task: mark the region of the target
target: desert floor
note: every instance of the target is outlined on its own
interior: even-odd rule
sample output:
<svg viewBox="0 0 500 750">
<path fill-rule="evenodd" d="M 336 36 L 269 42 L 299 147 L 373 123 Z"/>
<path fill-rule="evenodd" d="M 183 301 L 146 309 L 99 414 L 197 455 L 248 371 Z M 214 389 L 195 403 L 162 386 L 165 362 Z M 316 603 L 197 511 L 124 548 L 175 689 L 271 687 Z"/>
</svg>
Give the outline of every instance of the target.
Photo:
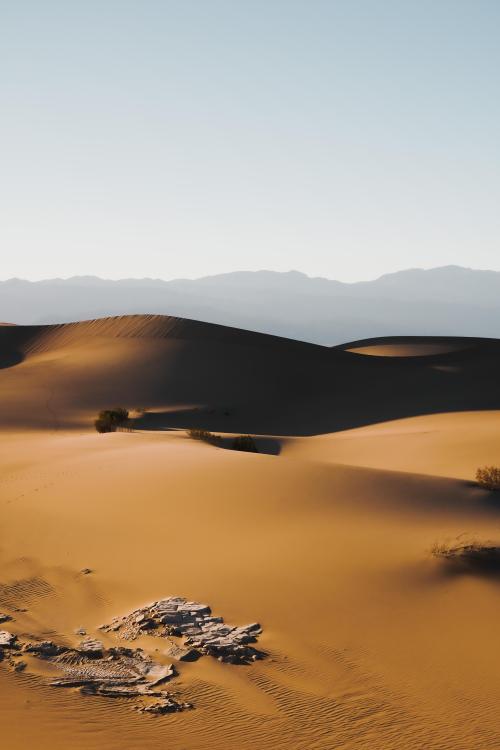
<svg viewBox="0 0 500 750">
<path fill-rule="evenodd" d="M 54 425 L 5 424 L 0 436 L 0 610 L 15 617 L 0 627 L 19 634 L 77 644 L 77 627 L 99 638 L 98 625 L 158 598 L 175 594 L 206 603 L 233 625 L 259 620 L 264 629 L 259 641 L 268 658 L 246 666 L 224 665 L 209 657 L 181 665 L 173 688 L 196 706 L 192 711 L 157 717 L 135 713 L 127 700 L 80 696 L 78 690 L 55 689 L 29 667 L 18 674 L 0 663 L 0 739 L 5 750 L 204 749 L 371 750 L 463 750 L 500 748 L 500 653 L 498 637 L 500 578 L 454 568 L 429 554 L 433 542 L 465 534 L 500 541 L 500 501 L 472 481 L 478 465 L 498 462 L 500 411 L 461 411 L 413 416 L 307 437 L 275 436 L 276 455 L 242 453 L 191 440 L 184 430 L 140 430 L 99 435 L 90 426 Z M 14 368 L 9 366 L 5 389 L 12 393 Z M 154 652 L 159 640 L 146 637 L 143 646 Z"/>
</svg>

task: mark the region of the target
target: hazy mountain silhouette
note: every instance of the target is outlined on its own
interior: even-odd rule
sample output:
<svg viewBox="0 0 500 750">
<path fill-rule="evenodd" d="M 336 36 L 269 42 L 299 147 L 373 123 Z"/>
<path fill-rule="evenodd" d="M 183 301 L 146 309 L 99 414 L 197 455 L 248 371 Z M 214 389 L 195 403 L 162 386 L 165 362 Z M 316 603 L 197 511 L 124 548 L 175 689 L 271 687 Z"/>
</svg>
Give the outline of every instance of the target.
<svg viewBox="0 0 500 750">
<path fill-rule="evenodd" d="M 19 324 L 68 322 L 105 316 L 138 313 L 166 314 L 233 326 L 328 345 L 333 345 L 352 340 L 390 335 L 447 335 L 500 337 L 500 272 L 472 270 L 454 265 L 430 270 L 413 269 L 386 275 L 369 282 L 347 283 L 321 278 L 312 278 L 296 271 L 284 273 L 267 271 L 230 273 L 191 280 L 128 279 L 112 281 L 87 276 L 31 282 L 15 278 L 0 283 L 0 320 Z"/>
</svg>

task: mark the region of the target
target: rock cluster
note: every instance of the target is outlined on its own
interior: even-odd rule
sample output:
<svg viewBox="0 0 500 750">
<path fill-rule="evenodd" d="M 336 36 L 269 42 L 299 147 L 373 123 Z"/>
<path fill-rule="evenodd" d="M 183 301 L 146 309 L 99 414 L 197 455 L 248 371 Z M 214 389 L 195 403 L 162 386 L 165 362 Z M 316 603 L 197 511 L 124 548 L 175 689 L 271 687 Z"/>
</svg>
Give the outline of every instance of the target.
<svg viewBox="0 0 500 750">
<path fill-rule="evenodd" d="M 60 646 L 49 640 L 37 642 L 34 643 L 30 642 L 23 645 L 23 651 L 34 655 L 41 658 L 47 658 L 57 656 L 68 651 L 67 647 Z"/>
<path fill-rule="evenodd" d="M 95 656 L 99 657 L 102 656 L 104 649 L 104 645 L 101 641 L 90 638 L 85 638 L 79 645 L 77 650 L 81 653 L 90 656 Z"/>
<path fill-rule="evenodd" d="M 5 659 L 12 668 L 17 671 L 22 671 L 26 666 L 24 662 L 16 661 L 20 655 L 20 651 L 21 645 L 16 635 L 8 631 L 2 630 L 0 632 L 0 663 Z"/>
<path fill-rule="evenodd" d="M 176 636 L 184 638 L 184 648 L 172 645 L 167 653 L 173 657 L 183 660 L 194 659 L 203 654 L 213 656 L 221 661 L 236 664 L 247 664 L 264 656 L 263 652 L 259 651 L 251 645 L 257 641 L 257 636 L 263 631 L 258 623 L 238 627 L 226 624 L 221 616 L 212 616 L 210 607 L 181 597 L 168 597 L 136 610 L 129 614 L 115 619 L 109 624 L 100 627 L 104 632 L 114 632 L 121 638 L 132 640 L 143 634 L 153 635 L 161 637 Z"/>
<path fill-rule="evenodd" d="M 13 648 L 17 640 L 17 636 L 9 632 L 10 631 L 0 630 L 0 648 Z"/>
<path fill-rule="evenodd" d="M 13 670 L 20 671 L 28 665 L 20 658 L 25 655 L 50 662 L 61 674 L 49 683 L 55 687 L 79 688 L 82 694 L 136 699 L 135 708 L 142 713 L 160 714 L 180 711 L 193 707 L 164 689 L 164 684 L 177 675 L 174 665 L 158 663 L 140 648 L 108 647 L 101 641 L 87 636 L 74 648 L 47 640 L 33 642 L 24 640 L 9 631 L 0 630 L 0 661 L 4 660 Z M 209 606 L 177 597 L 169 597 L 153 603 L 102 626 L 101 630 L 130 641 L 142 635 L 153 635 L 160 638 L 168 638 L 168 647 L 164 653 L 177 661 L 190 661 L 206 655 L 234 664 L 247 664 L 263 657 L 264 653 L 253 647 L 262 631 L 258 623 L 238 627 L 226 624 L 221 616 L 213 616 Z M 77 634 L 86 635 L 85 628 L 78 628 Z M 184 640 L 175 643 L 176 637 Z M 4 621 L 12 618 L 4 615 Z"/>
<path fill-rule="evenodd" d="M 141 649 L 117 648 L 89 648 L 87 643 L 77 649 L 66 649 L 50 660 L 65 676 L 55 680 L 51 684 L 58 687 L 80 687 L 84 694 L 97 694 L 111 696 L 135 697 L 149 695 L 157 697 L 167 697 L 158 686 L 170 680 L 175 674 L 174 666 L 157 664 Z"/>
<path fill-rule="evenodd" d="M 155 662 L 141 649 L 117 648 L 106 649 L 100 641 L 86 639 L 75 649 L 57 644 L 48 640 L 37 642 L 22 642 L 13 634 L 6 631 L 0 631 L 0 659 L 8 648 L 8 660 L 13 670 L 20 671 L 26 667 L 26 663 L 15 659 L 25 653 L 52 663 L 64 675 L 50 681 L 52 687 L 78 687 L 83 695 L 99 695 L 110 697 L 142 698 L 146 701 L 135 707 L 139 710 L 155 713 L 166 713 L 191 708 L 190 704 L 180 701 L 171 693 L 163 689 L 162 685 L 176 675 L 176 671 L 172 664 L 162 665 Z M 146 702 L 151 698 L 156 700 L 152 703 Z"/>
</svg>

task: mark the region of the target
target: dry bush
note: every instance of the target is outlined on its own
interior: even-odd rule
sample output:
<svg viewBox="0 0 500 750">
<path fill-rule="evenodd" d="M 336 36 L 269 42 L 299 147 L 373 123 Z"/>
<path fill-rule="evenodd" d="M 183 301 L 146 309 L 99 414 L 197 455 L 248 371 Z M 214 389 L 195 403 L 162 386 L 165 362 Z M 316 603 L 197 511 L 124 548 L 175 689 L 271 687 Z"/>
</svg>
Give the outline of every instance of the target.
<svg viewBox="0 0 500 750">
<path fill-rule="evenodd" d="M 129 414 L 128 410 L 122 407 L 116 407 L 114 408 L 100 411 L 98 417 L 94 423 L 95 429 L 100 433 L 104 433 L 115 432 L 119 428 L 129 427 Z"/>
<path fill-rule="evenodd" d="M 256 445 L 255 441 L 252 436 L 248 435 L 242 435 L 234 438 L 232 445 L 232 449 L 235 450 L 258 453 L 258 449 Z"/>
<path fill-rule="evenodd" d="M 500 562 L 500 547 L 492 542 L 478 539 L 461 535 L 452 540 L 446 540 L 434 543 L 431 548 L 431 553 L 437 557 L 455 561 L 478 565 L 485 564 L 494 564 L 498 565 Z"/>
<path fill-rule="evenodd" d="M 500 490 L 500 468 L 493 466 L 486 466 L 477 469 L 476 476 L 476 481 L 480 486 L 489 490 Z"/>
<path fill-rule="evenodd" d="M 206 430 L 202 429 L 190 429 L 188 432 L 188 436 L 192 439 L 199 440 L 215 445 L 220 444 L 221 440 L 222 440 L 221 436 L 212 433 Z"/>
</svg>

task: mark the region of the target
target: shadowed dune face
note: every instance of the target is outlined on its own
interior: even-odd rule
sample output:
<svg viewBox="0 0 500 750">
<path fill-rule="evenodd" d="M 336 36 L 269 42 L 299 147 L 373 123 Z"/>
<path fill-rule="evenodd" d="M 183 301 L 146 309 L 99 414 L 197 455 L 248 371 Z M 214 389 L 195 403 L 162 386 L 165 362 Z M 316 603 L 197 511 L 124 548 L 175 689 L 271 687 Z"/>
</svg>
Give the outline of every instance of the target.
<svg viewBox="0 0 500 750">
<path fill-rule="evenodd" d="M 41 427 L 55 427 L 54 412 L 60 427 L 87 424 L 96 411 L 111 404 L 125 404 L 130 408 L 140 407 L 166 413 L 159 426 L 177 425 L 175 412 L 192 413 L 185 426 L 197 425 L 200 411 L 222 418 L 222 426 L 231 426 L 227 417 L 234 413 L 253 412 L 258 403 L 264 412 L 272 402 L 278 400 L 286 377 L 288 392 L 298 392 L 311 377 L 309 370 L 310 362 L 329 359 L 329 351 L 312 345 L 195 322 L 162 317 L 132 316 L 123 318 L 47 327 L 18 327 L 0 330 L 0 349 L 8 362 L 18 355 L 24 360 L 0 381 L 5 409 L 3 416 L 4 424 Z"/>
<path fill-rule="evenodd" d="M 292 435 L 326 433 L 390 419 L 440 412 L 500 408 L 500 341 L 473 339 L 406 339 L 360 342 L 333 349 L 214 325 L 159 316 L 130 316 L 64 325 L 0 327 L 0 393 L 4 407 L 0 419 L 4 425 L 51 428 L 89 425 L 97 410 L 121 403 L 128 408 L 144 407 L 149 411 L 140 424 L 145 429 L 162 429 L 170 427 L 200 427 L 216 431 Z"/>
<path fill-rule="evenodd" d="M 4 353 L 0 355 L 0 369 L 12 367 L 21 363 L 24 359 L 24 355 L 20 352 L 15 350 L 11 350 Z"/>
</svg>

